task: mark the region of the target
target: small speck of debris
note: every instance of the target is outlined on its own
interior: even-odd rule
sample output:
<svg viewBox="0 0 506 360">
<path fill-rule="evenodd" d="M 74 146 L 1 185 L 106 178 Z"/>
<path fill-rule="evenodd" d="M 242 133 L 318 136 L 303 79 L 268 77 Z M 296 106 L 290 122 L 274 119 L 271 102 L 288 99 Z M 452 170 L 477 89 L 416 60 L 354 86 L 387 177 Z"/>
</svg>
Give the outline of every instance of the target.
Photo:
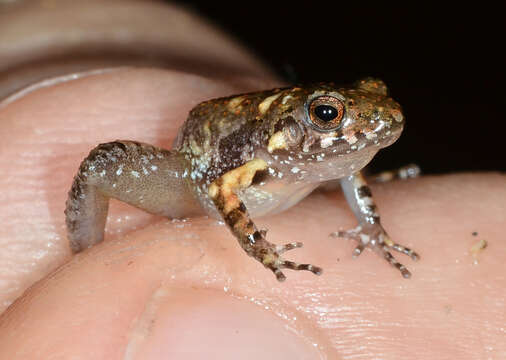
<svg viewBox="0 0 506 360">
<path fill-rule="evenodd" d="M 474 259 L 474 264 L 478 264 L 478 256 L 488 245 L 487 241 L 483 239 L 481 239 L 476 243 L 471 246 L 470 251 L 471 254 Z"/>
<path fill-rule="evenodd" d="M 478 234 L 478 232 L 474 231 L 473 233 L 472 231 L 472 236 L 477 236 Z"/>
</svg>

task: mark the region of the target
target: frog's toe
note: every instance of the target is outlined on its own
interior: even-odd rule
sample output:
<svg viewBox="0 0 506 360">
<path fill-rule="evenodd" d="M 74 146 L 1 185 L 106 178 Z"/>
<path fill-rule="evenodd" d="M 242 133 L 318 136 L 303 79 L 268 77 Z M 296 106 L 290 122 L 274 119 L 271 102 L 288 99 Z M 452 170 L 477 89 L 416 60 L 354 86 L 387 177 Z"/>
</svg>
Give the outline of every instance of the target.
<svg viewBox="0 0 506 360">
<path fill-rule="evenodd" d="M 331 236 L 336 237 L 349 239 L 354 240 L 358 242 L 358 244 L 354 250 L 353 251 L 353 255 L 351 255 L 355 258 L 359 256 L 363 251 L 364 249 L 367 244 L 366 239 L 361 238 L 360 233 L 361 235 L 361 230 L 362 228 L 360 226 L 356 228 L 351 230 L 345 231 L 340 231 L 332 233 Z"/>
<path fill-rule="evenodd" d="M 378 183 L 383 183 L 398 179 L 401 180 L 405 180 L 415 178 L 421 176 L 421 171 L 420 167 L 416 164 L 409 164 L 395 170 L 381 172 L 370 177 L 372 181 Z"/>
<path fill-rule="evenodd" d="M 417 261 L 421 258 L 420 257 L 416 252 L 409 248 L 399 244 L 392 242 L 392 244 L 387 246 L 398 252 L 402 253 L 410 257 L 412 260 Z"/>
<path fill-rule="evenodd" d="M 399 270 L 404 278 L 410 278 L 412 273 L 391 254 L 390 249 L 404 254 L 416 261 L 421 257 L 416 252 L 400 244 L 393 242 L 380 225 L 376 224 L 370 227 L 363 228 L 360 226 L 354 229 L 347 231 L 340 231 L 330 234 L 334 237 L 346 238 L 354 240 L 359 243 L 353 252 L 353 257 L 357 257 L 361 254 L 365 247 L 369 247 L 379 254 L 393 266 Z"/>
<path fill-rule="evenodd" d="M 315 266 L 311 264 L 302 264 L 295 262 L 286 260 L 282 260 L 280 263 L 280 267 L 283 268 L 294 270 L 304 270 L 309 271 L 315 274 L 316 275 L 321 275 L 323 271 L 321 267 Z"/>
<path fill-rule="evenodd" d="M 293 242 L 283 245 L 277 245 L 276 247 L 276 251 L 278 254 L 282 254 L 286 252 L 287 251 L 297 248 L 299 248 L 303 247 L 303 243 L 299 242 Z"/>
<path fill-rule="evenodd" d="M 395 267 L 400 271 L 402 276 L 405 278 L 410 278 L 411 274 L 409 270 L 402 264 L 398 262 L 395 258 L 388 250 L 388 246 L 384 245 L 386 246 L 383 246 L 378 249 L 383 256 L 391 265 Z"/>
<path fill-rule="evenodd" d="M 303 264 L 291 261 L 285 260 L 284 261 L 281 257 L 277 263 L 277 264 L 268 265 L 267 267 L 271 269 L 275 275 L 278 281 L 285 281 L 286 277 L 280 269 L 300 270 L 304 270 L 309 271 L 316 275 L 321 275 L 323 271 L 323 268 L 310 264 Z"/>
<path fill-rule="evenodd" d="M 284 281 L 286 277 L 281 269 L 302 270 L 309 271 L 316 275 L 322 275 L 323 269 L 317 266 L 310 264 L 303 264 L 287 260 L 280 256 L 283 253 L 289 250 L 302 247 L 302 243 L 298 242 L 293 242 L 283 245 L 277 245 L 271 253 L 265 255 L 263 261 L 264 266 L 271 270 L 275 275 L 278 281 Z"/>
</svg>

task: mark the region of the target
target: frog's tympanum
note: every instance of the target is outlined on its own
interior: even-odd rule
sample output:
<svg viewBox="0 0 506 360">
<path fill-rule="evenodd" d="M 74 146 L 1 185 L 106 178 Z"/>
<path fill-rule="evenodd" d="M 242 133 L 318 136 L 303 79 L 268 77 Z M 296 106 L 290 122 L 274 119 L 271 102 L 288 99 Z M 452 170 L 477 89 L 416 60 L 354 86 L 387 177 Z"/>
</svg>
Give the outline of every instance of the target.
<svg viewBox="0 0 506 360">
<path fill-rule="evenodd" d="M 224 220 L 245 252 L 271 270 L 280 282 L 286 278 L 281 269 L 307 270 L 319 275 L 322 271 L 321 267 L 284 260 L 282 253 L 303 246 L 299 241 L 277 246 L 266 239 L 266 231 L 257 228 L 252 218 L 282 211 L 294 205 L 323 183 L 338 179 L 347 200 L 360 225 L 355 229 L 337 234 L 357 241 L 356 256 L 366 247 L 371 247 L 406 277 L 411 273 L 391 255 L 390 250 L 400 251 L 416 260 L 418 256 L 415 252 L 392 241 L 383 228 L 369 188 L 360 172 L 381 148 L 391 145 L 402 132 L 404 120 L 399 104 L 387 95 L 387 89 L 383 81 L 367 78 L 350 87 L 339 87 L 332 83 L 293 87 L 240 95 L 206 101 L 192 109 L 187 120 L 180 130 L 172 151 L 133 141 L 116 141 L 98 145 L 81 164 L 70 191 L 65 213 L 70 246 L 76 253 L 103 240 L 109 200 L 115 198 L 154 214 L 175 218 L 207 215 Z"/>
</svg>

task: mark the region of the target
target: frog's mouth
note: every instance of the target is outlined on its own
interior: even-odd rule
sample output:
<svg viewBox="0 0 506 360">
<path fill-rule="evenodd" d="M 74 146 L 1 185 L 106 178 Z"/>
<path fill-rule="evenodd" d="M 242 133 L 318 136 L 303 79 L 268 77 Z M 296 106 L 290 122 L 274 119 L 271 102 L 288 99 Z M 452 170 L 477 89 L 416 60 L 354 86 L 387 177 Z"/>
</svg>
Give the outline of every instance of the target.
<svg viewBox="0 0 506 360">
<path fill-rule="evenodd" d="M 400 136 L 402 132 L 402 127 L 398 127 L 394 129 L 390 128 L 384 128 L 374 131 L 346 131 L 323 133 L 317 133 L 307 134 L 302 145 L 302 151 L 304 155 L 311 156 L 324 153 L 328 156 L 332 154 L 343 155 L 361 151 L 367 147 L 377 147 L 379 149 L 392 145 Z"/>
</svg>

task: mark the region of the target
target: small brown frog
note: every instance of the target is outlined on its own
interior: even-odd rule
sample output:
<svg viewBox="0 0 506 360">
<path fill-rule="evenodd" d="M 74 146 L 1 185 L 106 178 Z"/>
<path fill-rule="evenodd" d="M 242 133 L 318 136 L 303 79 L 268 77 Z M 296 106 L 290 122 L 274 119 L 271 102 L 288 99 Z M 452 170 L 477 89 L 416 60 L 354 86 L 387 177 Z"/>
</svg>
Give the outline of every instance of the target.
<svg viewBox="0 0 506 360">
<path fill-rule="evenodd" d="M 367 78 L 349 87 L 339 87 L 332 83 L 277 89 L 216 99 L 204 102 L 192 109 L 176 140 L 172 151 L 133 141 L 116 141 L 98 145 L 81 164 L 70 191 L 65 213 L 71 249 L 78 252 L 103 240 L 109 200 L 115 198 L 154 214 L 175 218 L 205 215 L 223 219 L 248 255 L 252 256 L 273 272 L 280 281 L 285 279 L 282 269 L 307 270 L 319 275 L 323 269 L 310 264 L 301 264 L 286 260 L 281 255 L 285 252 L 303 245 L 299 242 L 277 245 L 266 240 L 266 232 L 257 228 L 251 218 L 282 211 L 294 205 L 323 183 L 338 179 L 348 202 L 360 225 L 356 228 L 337 235 L 358 240 L 354 255 L 359 255 L 365 247 L 371 247 L 408 278 L 411 273 L 391 255 L 390 250 L 400 251 L 415 260 L 419 258 L 415 252 L 392 241 L 382 227 L 369 187 L 360 172 L 381 148 L 391 145 L 401 135 L 404 119 L 399 104 L 387 95 L 387 86 L 380 80 Z"/>
</svg>

